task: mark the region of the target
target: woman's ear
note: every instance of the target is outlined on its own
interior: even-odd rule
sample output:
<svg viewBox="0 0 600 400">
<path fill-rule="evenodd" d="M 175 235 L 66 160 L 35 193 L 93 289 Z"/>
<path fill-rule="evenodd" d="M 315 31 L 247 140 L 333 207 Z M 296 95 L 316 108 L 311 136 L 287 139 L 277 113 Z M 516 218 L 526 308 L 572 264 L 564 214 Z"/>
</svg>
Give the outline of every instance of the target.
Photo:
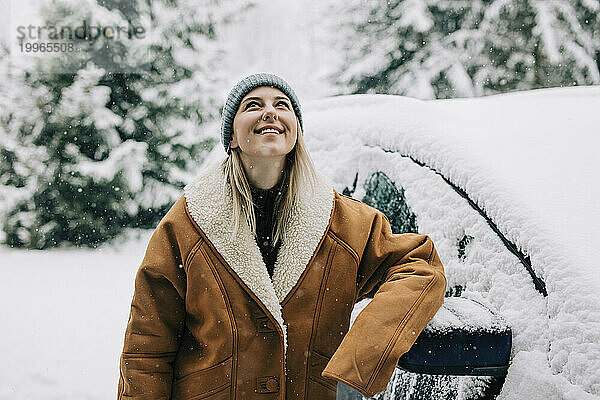
<svg viewBox="0 0 600 400">
<path fill-rule="evenodd" d="M 230 139 L 229 147 L 232 149 L 239 147 L 239 144 L 238 144 L 236 139 L 233 136 L 231 140 Z"/>
</svg>

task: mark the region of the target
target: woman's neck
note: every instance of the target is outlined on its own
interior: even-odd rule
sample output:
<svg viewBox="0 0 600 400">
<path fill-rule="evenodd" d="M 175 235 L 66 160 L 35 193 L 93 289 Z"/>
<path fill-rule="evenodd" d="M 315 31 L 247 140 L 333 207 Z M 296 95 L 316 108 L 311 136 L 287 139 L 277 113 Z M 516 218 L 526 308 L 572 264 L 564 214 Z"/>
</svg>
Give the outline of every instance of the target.
<svg viewBox="0 0 600 400">
<path fill-rule="evenodd" d="M 261 189 L 269 189 L 275 186 L 279 182 L 283 175 L 285 167 L 285 156 L 276 158 L 267 157 L 258 159 L 245 157 L 243 153 L 241 158 L 246 174 L 248 181 L 254 186 Z"/>
</svg>

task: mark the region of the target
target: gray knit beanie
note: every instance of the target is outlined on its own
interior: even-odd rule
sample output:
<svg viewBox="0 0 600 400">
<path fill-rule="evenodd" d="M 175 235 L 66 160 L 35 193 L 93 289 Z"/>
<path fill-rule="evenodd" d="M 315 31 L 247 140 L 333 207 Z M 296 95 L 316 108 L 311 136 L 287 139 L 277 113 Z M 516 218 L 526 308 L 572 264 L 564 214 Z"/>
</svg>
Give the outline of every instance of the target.
<svg viewBox="0 0 600 400">
<path fill-rule="evenodd" d="M 233 121 L 242 100 L 249 92 L 258 87 L 263 86 L 269 86 L 274 87 L 282 91 L 290 100 L 295 114 L 303 131 L 303 124 L 300 106 L 297 96 L 289 84 L 281 78 L 275 75 L 267 73 L 258 73 L 249 76 L 238 82 L 231 90 L 228 96 L 223 109 L 221 123 L 221 139 L 227 154 L 230 154 L 231 150 L 229 147 L 229 143 L 232 138 L 233 132 Z"/>
</svg>

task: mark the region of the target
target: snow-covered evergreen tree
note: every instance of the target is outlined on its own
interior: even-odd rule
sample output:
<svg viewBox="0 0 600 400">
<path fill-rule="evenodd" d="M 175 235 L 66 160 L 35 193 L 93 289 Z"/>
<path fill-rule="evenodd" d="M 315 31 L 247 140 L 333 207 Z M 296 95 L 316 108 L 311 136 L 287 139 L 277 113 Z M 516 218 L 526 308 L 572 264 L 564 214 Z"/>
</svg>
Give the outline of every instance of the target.
<svg viewBox="0 0 600 400">
<path fill-rule="evenodd" d="M 0 180 L 4 186 L 0 192 L 0 209 L 3 215 L 2 240 L 10 245 L 44 248 L 65 243 L 93 245 L 117 236 L 125 226 L 153 227 L 181 193 L 181 188 L 195 172 L 204 152 L 211 149 L 216 141 L 203 133 L 202 125 L 218 116 L 219 72 L 220 48 L 215 45 L 218 29 L 240 7 L 240 3 L 231 0 L 194 2 L 185 0 L 119 2 L 115 1 L 83 1 L 61 0 L 48 7 L 44 13 L 48 25 L 76 26 L 84 19 L 103 25 L 141 24 L 147 28 L 145 40 L 98 40 L 88 43 L 84 51 L 44 57 L 26 67 L 12 68 L 4 63 L 2 75 L 13 83 L 0 94 L 0 127 L 4 132 L 0 146 Z"/>
<path fill-rule="evenodd" d="M 600 2 L 593 0 L 468 0 L 392 0 L 385 2 L 367 2 L 360 0 L 351 0 L 329 12 L 342 24 L 336 24 L 332 36 L 343 44 L 345 59 L 338 74 L 331 77 L 344 91 L 355 93 L 375 92 L 407 95 L 423 99 L 479 96 L 501 92 L 547 87 L 596 84 L 600 83 Z"/>
<path fill-rule="evenodd" d="M 50 157 L 46 149 L 36 144 L 43 128 L 47 110 L 43 104 L 50 96 L 46 88 L 28 86 L 24 84 L 25 74 L 15 73 L 17 69 L 12 67 L 7 48 L 1 48 L 0 53 L 0 75 L 4 83 L 0 86 L 0 220 L 2 224 L 0 235 L 1 242 L 22 241 L 32 241 L 51 226 L 37 223 L 35 213 L 30 205 L 38 187 L 49 185 L 43 183 Z M 37 224 L 30 232 L 27 227 Z M 19 67 L 27 67 L 26 63 Z"/>
</svg>

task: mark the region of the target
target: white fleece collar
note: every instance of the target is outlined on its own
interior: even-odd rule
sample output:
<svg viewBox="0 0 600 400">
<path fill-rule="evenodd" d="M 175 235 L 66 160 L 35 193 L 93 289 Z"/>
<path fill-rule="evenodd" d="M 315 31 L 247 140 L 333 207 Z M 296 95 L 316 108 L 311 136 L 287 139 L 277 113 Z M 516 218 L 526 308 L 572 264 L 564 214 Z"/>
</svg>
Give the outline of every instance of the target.
<svg viewBox="0 0 600 400">
<path fill-rule="evenodd" d="M 284 332 L 284 344 L 287 352 L 287 331 L 282 315 L 281 303 L 296 283 L 308 264 L 327 228 L 333 207 L 334 198 L 333 185 L 328 178 L 317 172 L 317 181 L 314 193 L 310 193 L 310 188 L 300 189 L 299 204 L 293 211 L 288 229 L 288 241 L 282 241 L 274 267 L 273 278 L 271 280 L 257 244 L 251 234 L 248 224 L 243 223 L 240 231 L 232 241 L 233 221 L 233 204 L 231 187 L 227 183 L 219 162 L 209 166 L 184 188 L 185 197 L 190 214 L 212 244 L 238 276 L 258 298 L 278 322 Z"/>
</svg>

